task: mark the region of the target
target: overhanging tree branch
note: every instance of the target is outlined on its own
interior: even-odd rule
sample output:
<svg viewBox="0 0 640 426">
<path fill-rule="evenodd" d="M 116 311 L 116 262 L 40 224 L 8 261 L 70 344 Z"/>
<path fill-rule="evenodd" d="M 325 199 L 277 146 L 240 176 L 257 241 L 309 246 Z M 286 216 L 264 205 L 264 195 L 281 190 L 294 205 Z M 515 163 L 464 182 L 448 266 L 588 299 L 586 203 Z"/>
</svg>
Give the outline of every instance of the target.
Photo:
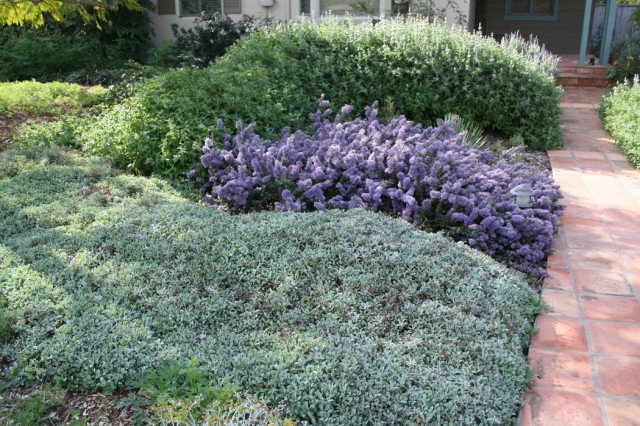
<svg viewBox="0 0 640 426">
<path fill-rule="evenodd" d="M 107 20 L 107 12 L 117 11 L 121 6 L 131 10 L 144 10 L 138 0 L 0 0 L 0 25 L 31 25 L 36 27 L 41 26 L 44 22 L 44 15 L 48 14 L 59 21 L 70 15 L 79 15 L 88 22 L 95 22 L 99 26 L 98 21 L 102 21 Z M 92 14 L 89 10 L 93 10 Z"/>
</svg>

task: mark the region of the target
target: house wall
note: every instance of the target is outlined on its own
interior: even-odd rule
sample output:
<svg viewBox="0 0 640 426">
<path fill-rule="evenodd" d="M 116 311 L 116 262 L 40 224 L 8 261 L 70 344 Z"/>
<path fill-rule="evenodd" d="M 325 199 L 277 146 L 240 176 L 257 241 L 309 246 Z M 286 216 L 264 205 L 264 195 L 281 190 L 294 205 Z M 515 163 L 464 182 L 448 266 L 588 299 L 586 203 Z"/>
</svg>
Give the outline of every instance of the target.
<svg viewBox="0 0 640 426">
<path fill-rule="evenodd" d="M 493 34 L 498 36 L 517 31 L 522 35 L 526 37 L 532 34 L 553 53 L 560 54 L 579 54 L 585 5 L 585 0 L 558 0 L 558 10 L 557 21 L 514 21 L 504 20 L 505 8 L 505 0 L 477 0 L 485 2 L 480 20 L 485 34 Z"/>
<path fill-rule="evenodd" d="M 297 19 L 301 14 L 301 4 L 300 0 L 274 0 L 274 5 L 271 7 L 264 7 L 260 6 L 260 0 L 242 0 L 242 14 L 251 15 L 256 15 L 271 16 L 279 20 L 286 20 Z M 171 25 L 175 23 L 182 27 L 186 28 L 193 27 L 195 19 L 193 16 L 183 17 L 179 17 L 179 0 L 175 0 L 175 5 L 176 15 L 160 15 L 156 12 L 149 12 L 149 16 L 154 29 L 155 35 L 152 39 L 153 45 L 159 46 L 163 41 L 173 39 L 173 35 L 171 29 Z M 470 3 L 474 0 L 459 0 L 458 4 L 468 19 Z M 391 10 L 393 0 L 381 0 L 382 10 L 387 12 Z M 453 22 L 456 15 L 453 10 L 447 10 L 448 22 Z M 435 0 L 436 7 L 440 8 L 446 6 L 448 2 L 447 0 Z M 313 6 L 319 4 L 318 0 L 311 0 L 311 4 L 312 10 L 315 10 Z M 237 15 L 231 14 L 230 17 L 234 19 L 240 19 L 242 15 Z M 157 0 L 153 0 L 154 3 L 157 7 Z"/>
<path fill-rule="evenodd" d="M 300 1 L 275 0 L 273 7 L 268 8 L 260 6 L 259 0 L 242 0 L 242 14 L 231 14 L 229 16 L 234 19 L 240 19 L 243 14 L 250 15 L 255 15 L 272 16 L 281 20 L 286 20 L 294 18 L 300 15 Z M 175 5 L 176 15 L 160 15 L 156 12 L 149 12 L 149 16 L 155 32 L 155 35 L 152 40 L 154 45 L 160 45 L 163 41 L 173 39 L 173 35 L 171 29 L 171 25 L 177 24 L 181 27 L 188 28 L 193 27 L 195 19 L 193 16 L 179 17 L 179 0 L 175 0 Z M 154 4 L 157 4 L 157 0 L 153 0 Z"/>
</svg>

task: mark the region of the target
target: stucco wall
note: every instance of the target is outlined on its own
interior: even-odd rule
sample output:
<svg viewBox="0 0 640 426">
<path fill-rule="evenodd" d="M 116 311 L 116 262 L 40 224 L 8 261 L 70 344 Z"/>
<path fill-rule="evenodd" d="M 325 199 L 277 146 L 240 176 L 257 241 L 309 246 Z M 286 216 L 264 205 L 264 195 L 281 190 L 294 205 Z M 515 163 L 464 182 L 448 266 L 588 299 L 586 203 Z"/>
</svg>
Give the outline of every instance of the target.
<svg viewBox="0 0 640 426">
<path fill-rule="evenodd" d="M 195 17 L 191 16 L 183 17 L 179 17 L 179 0 L 175 0 L 175 5 L 176 15 L 160 15 L 156 12 L 150 12 L 149 15 L 154 29 L 155 35 L 152 41 L 156 45 L 160 45 L 163 41 L 174 38 L 171 29 L 171 25 L 177 24 L 181 27 L 188 28 L 193 26 Z M 242 0 L 242 14 L 255 15 L 273 16 L 279 19 L 291 19 L 290 13 L 295 11 L 295 16 L 299 16 L 299 10 L 294 11 L 290 11 L 289 6 L 295 7 L 298 2 L 292 2 L 281 0 L 275 0 L 273 7 L 269 8 L 261 7 L 258 0 Z M 230 18 L 239 19 L 243 15 L 239 15 L 230 14 Z M 157 5 L 157 0 L 152 1 Z"/>
<path fill-rule="evenodd" d="M 286 20 L 297 19 L 300 15 L 300 0 L 274 0 L 274 7 L 264 7 L 260 6 L 260 0 L 242 0 L 242 10 L 243 14 L 252 15 L 272 16 L 277 19 L 282 20 Z M 195 18 L 193 16 L 183 17 L 178 16 L 179 12 L 179 0 L 175 0 L 175 5 L 176 15 L 160 15 L 156 12 L 150 12 L 149 15 L 155 32 L 155 36 L 152 41 L 156 45 L 160 45 L 163 41 L 174 38 L 171 29 L 171 25 L 175 23 L 182 27 L 187 28 L 193 26 Z M 458 0 L 459 5 L 468 18 L 469 10 L 471 0 Z M 390 12 L 393 0 L 382 0 L 382 9 Z M 435 0 L 436 7 L 440 8 L 447 4 L 447 0 Z M 448 10 L 448 21 L 453 22 L 456 15 L 453 10 Z M 230 17 L 238 20 L 242 15 L 232 15 Z M 311 0 L 312 9 L 313 11 L 314 0 Z M 156 5 L 158 0 L 153 0 Z"/>
</svg>

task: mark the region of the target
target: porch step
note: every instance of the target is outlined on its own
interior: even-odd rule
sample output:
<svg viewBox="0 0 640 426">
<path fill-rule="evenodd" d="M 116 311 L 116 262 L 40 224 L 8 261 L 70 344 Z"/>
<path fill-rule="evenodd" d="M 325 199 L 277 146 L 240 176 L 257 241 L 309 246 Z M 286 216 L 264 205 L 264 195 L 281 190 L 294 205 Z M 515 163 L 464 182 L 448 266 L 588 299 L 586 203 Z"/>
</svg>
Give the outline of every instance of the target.
<svg viewBox="0 0 640 426">
<path fill-rule="evenodd" d="M 558 76 L 556 79 L 556 84 L 564 86 L 591 87 L 609 87 L 609 82 L 606 77 L 609 67 L 607 66 L 594 66 L 586 65 L 582 66 L 576 65 L 572 65 L 568 66 L 560 66 Z"/>
</svg>

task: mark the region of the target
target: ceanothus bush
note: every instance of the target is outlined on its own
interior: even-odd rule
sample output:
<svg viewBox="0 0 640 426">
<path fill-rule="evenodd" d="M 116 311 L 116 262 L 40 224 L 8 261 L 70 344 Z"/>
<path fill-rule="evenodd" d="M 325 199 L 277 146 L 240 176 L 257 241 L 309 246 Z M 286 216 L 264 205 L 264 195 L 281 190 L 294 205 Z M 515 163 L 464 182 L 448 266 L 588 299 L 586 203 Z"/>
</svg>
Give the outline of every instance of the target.
<svg viewBox="0 0 640 426">
<path fill-rule="evenodd" d="M 263 140 L 253 132 L 253 124 L 244 128 L 237 122 L 238 135 L 224 135 L 224 149 L 214 149 L 210 139 L 205 141 L 201 163 L 210 178 L 199 178 L 207 202 L 222 204 L 235 213 L 268 209 L 295 211 L 360 208 L 402 217 L 426 229 L 445 231 L 452 237 L 507 263 L 522 271 L 544 275 L 543 260 L 549 254 L 562 207 L 558 202 L 562 195 L 548 171 L 542 172 L 522 161 L 523 147 L 515 148 L 500 153 L 472 148 L 459 143 L 460 137 L 447 122 L 440 121 L 436 127 L 424 127 L 401 116 L 386 125 L 377 120 L 376 104 L 366 109 L 365 118 L 345 119 L 354 109 L 347 104 L 331 121 L 327 101 L 321 101 L 321 109 L 311 116 L 315 134 L 283 131 L 280 141 Z M 509 190 L 523 182 L 535 189 L 532 208 L 521 209 L 515 203 Z M 200 168 L 188 173 L 189 178 L 198 175 Z"/>
</svg>

